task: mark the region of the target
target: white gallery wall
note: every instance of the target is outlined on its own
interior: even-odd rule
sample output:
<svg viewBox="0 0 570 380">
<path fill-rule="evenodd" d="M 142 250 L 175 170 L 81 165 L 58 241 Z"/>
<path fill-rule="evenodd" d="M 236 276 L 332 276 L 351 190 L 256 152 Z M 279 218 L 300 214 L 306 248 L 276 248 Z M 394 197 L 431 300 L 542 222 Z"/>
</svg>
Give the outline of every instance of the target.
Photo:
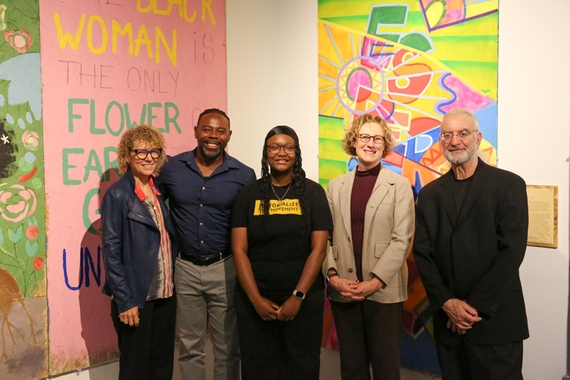
<svg viewBox="0 0 570 380">
<path fill-rule="evenodd" d="M 570 155 L 570 48 L 570 0 L 544 0 L 540 2 L 525 0 L 501 0 L 499 15 L 499 103 L 498 166 L 519 174 L 530 184 L 559 186 L 559 244 L 557 249 L 529 247 L 521 271 L 532 337 L 525 342 L 524 377 L 531 380 L 560 379 L 565 373 L 568 288 L 569 215 L 569 164 L 565 161 Z M 261 151 L 265 134 L 276 124 L 288 124 L 299 133 L 303 155 L 303 165 L 310 179 L 318 180 L 317 17 L 317 1 L 299 0 L 227 0 L 228 104 L 233 133 L 229 147 L 230 153 L 260 172 Z"/>
</svg>

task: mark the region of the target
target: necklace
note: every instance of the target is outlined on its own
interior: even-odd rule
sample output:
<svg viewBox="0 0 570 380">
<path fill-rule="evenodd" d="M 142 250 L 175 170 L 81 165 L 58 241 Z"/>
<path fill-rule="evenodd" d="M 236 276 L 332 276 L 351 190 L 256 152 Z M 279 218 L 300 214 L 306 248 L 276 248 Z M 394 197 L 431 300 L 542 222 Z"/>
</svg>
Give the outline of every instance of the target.
<svg viewBox="0 0 570 380">
<path fill-rule="evenodd" d="M 146 196 L 146 201 L 150 204 L 153 209 L 155 208 L 155 202 L 153 198 L 155 197 Z"/>
<path fill-rule="evenodd" d="M 150 204 L 153 209 L 155 208 L 155 196 L 151 186 L 149 184 L 148 187 L 144 187 L 143 189 L 143 193 L 144 191 L 146 197 L 145 200 Z"/>
<path fill-rule="evenodd" d="M 283 203 L 283 201 L 289 190 L 291 186 L 293 181 L 291 181 L 285 192 L 282 197 L 279 197 L 276 192 L 272 183 L 271 182 L 271 187 L 273 191 L 273 192 L 276 197 L 278 201 L 278 206 L 281 206 Z"/>
</svg>

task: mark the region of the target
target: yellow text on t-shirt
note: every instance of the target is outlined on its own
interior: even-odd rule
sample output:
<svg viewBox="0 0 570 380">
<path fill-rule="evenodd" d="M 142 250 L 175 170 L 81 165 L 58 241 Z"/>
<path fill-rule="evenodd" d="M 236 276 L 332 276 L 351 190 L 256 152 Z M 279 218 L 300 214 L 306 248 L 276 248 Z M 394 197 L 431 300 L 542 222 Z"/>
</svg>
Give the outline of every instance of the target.
<svg viewBox="0 0 570 380">
<path fill-rule="evenodd" d="M 269 215 L 302 215 L 300 204 L 298 199 L 283 199 L 282 201 L 274 200 L 269 200 L 270 205 L 269 210 Z M 260 211 L 261 200 L 256 200 L 254 211 L 254 216 L 260 216 L 262 215 Z"/>
</svg>

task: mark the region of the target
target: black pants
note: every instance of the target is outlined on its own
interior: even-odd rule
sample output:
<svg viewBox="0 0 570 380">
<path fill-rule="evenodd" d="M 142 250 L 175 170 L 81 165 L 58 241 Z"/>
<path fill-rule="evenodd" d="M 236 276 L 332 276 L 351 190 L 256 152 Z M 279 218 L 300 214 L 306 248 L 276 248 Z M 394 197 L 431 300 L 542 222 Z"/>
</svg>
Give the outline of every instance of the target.
<svg viewBox="0 0 570 380">
<path fill-rule="evenodd" d="M 341 363 L 341 376 L 343 380 L 370 380 L 370 366 L 373 371 L 373 379 L 392 380 L 400 380 L 400 342 L 402 333 L 403 313 L 403 303 L 384 304 L 368 300 L 360 302 L 354 302 L 342 303 L 330 301 L 338 337 Z"/>
<path fill-rule="evenodd" d="M 242 361 L 242 380 L 319 380 L 320 356 L 323 326 L 324 291 L 309 292 L 306 297 L 293 321 L 263 321 L 256 311 L 243 290 L 238 286 L 235 293 L 235 305 L 237 314 L 238 330 Z"/>
<path fill-rule="evenodd" d="M 464 335 L 460 345 L 451 347 L 437 344 L 437 348 L 438 356 L 442 371 L 443 380 L 523 380 L 522 371 L 523 345 L 522 341 L 513 343 L 494 345 L 473 345 Z"/>
<path fill-rule="evenodd" d="M 173 371 L 175 322 L 176 314 L 176 296 L 168 298 L 150 301 L 146 301 L 144 309 L 139 309 L 139 327 L 132 327 L 120 322 L 118 308 L 115 301 L 111 300 L 111 314 L 114 326 L 117 333 L 120 353 L 120 365 L 119 380 L 171 380 Z"/>
</svg>

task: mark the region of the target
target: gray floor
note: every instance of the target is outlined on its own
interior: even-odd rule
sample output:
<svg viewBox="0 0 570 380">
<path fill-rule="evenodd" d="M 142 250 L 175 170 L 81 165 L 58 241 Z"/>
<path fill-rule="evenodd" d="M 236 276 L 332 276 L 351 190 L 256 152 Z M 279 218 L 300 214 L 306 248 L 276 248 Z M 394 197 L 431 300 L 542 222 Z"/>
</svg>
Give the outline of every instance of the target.
<svg viewBox="0 0 570 380">
<path fill-rule="evenodd" d="M 118 360 L 114 360 L 105 364 L 91 367 L 86 369 L 65 374 L 61 376 L 56 376 L 57 380 L 103 380 L 116 379 L 119 371 Z M 339 361 L 339 356 L 338 352 L 326 349 L 322 349 L 321 358 L 321 369 L 320 380 L 340 380 Z M 437 378 L 405 370 L 402 370 L 402 375 L 401 380 L 432 380 Z M 207 380 L 213 379 L 213 363 L 210 342 L 208 338 L 207 343 Z M 172 380 L 180 380 L 180 372 L 176 361 L 175 363 L 175 372 Z M 177 359 L 178 348 L 175 351 L 176 355 L 175 359 Z"/>
<path fill-rule="evenodd" d="M 321 351 L 321 367 L 320 380 L 340 380 L 340 369 L 339 352 L 323 348 Z M 403 369 L 401 371 L 401 380 L 425 380 L 440 379 L 440 378 L 427 375 Z"/>
<path fill-rule="evenodd" d="M 340 369 L 339 352 L 327 349 L 322 349 L 321 354 L 321 367 L 320 380 L 340 380 Z M 438 378 L 402 369 L 402 375 L 401 380 L 425 380 L 440 379 Z M 213 377 L 213 357 L 211 349 L 211 343 L 209 339 L 207 341 L 207 380 L 211 380 Z M 175 371 L 173 379 L 180 379 L 178 366 L 175 362 Z M 178 349 L 176 349 L 176 354 L 177 356 Z"/>
</svg>

